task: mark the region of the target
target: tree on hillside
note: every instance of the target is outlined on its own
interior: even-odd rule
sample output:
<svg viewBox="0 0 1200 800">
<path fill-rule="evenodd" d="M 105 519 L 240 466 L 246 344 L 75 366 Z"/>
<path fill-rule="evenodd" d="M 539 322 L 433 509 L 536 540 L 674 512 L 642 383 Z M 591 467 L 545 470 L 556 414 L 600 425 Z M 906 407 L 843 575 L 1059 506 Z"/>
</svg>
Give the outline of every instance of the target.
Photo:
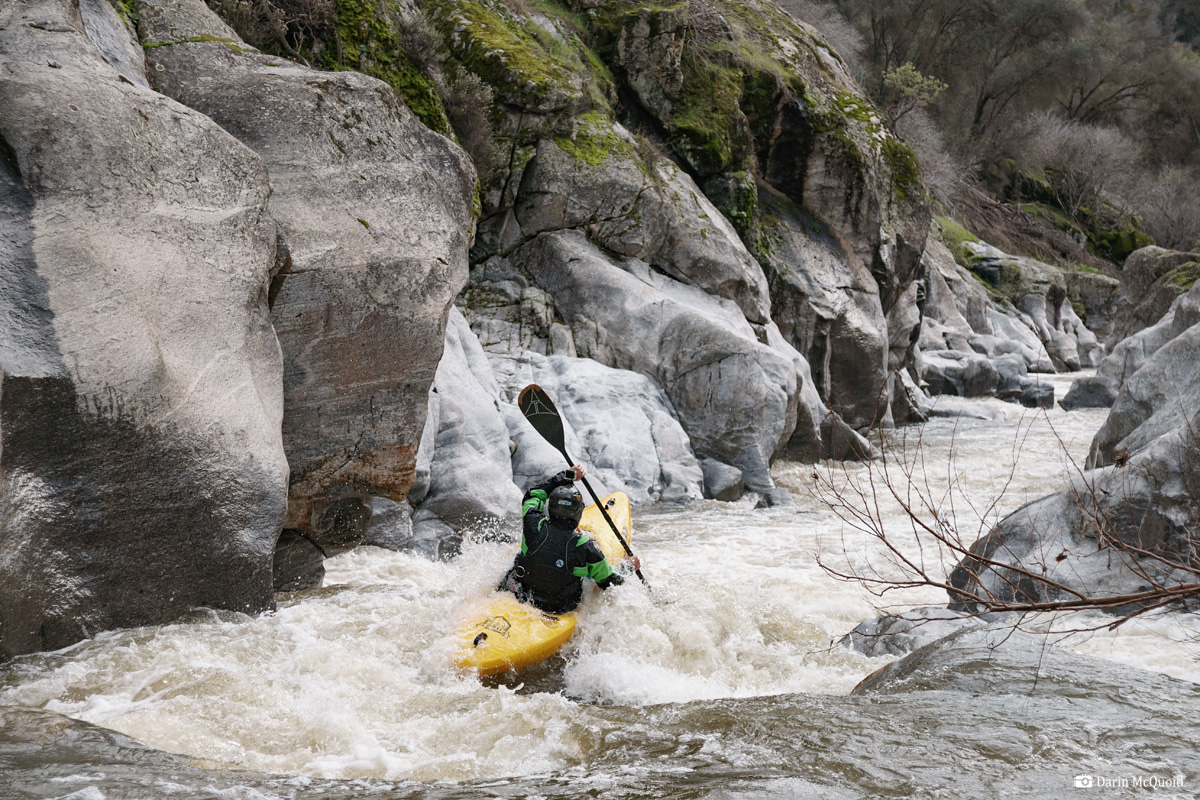
<svg viewBox="0 0 1200 800">
<path fill-rule="evenodd" d="M 1131 111 L 1144 112 L 1152 90 L 1162 86 L 1172 73 L 1172 61 L 1164 32 L 1151 9 L 1140 6 L 1109 15 L 1093 15 L 1084 29 L 1068 43 L 1070 52 L 1063 69 L 1052 87 L 1055 95 L 1053 101 L 1067 118 L 1087 123 L 1112 122 Z"/>
<path fill-rule="evenodd" d="M 1164 0 L 1161 18 L 1169 31 L 1176 37 L 1178 41 L 1186 43 L 1196 50 L 1200 52 L 1200 7 L 1192 0 Z"/>
<path fill-rule="evenodd" d="M 978 137 L 989 133 L 999 118 L 1019 106 L 1018 100 L 1066 66 L 1068 61 L 1068 44 L 1081 28 L 1084 19 L 1076 5 L 1065 0 L 1016 0 L 1010 3 L 984 2 L 977 17 L 982 24 L 978 32 L 981 49 L 977 54 L 974 69 L 967 73 L 965 91 L 973 94 L 969 131 L 971 136 Z"/>
<path fill-rule="evenodd" d="M 896 133 L 898 123 L 911 112 L 928 107 L 948 86 L 935 78 L 922 75 L 909 61 L 901 66 L 885 72 L 883 78 L 883 87 L 886 101 L 885 108 L 892 132 Z"/>
<path fill-rule="evenodd" d="M 954 127 L 953 133 L 959 140 L 987 134 L 1002 115 L 1009 111 L 1028 89 L 1065 65 L 1066 46 L 1085 19 L 1077 3 L 1065 0 L 840 0 L 839 7 L 867 36 L 867 53 L 882 76 L 908 62 L 919 72 L 944 82 L 948 88 L 943 119 Z"/>
</svg>

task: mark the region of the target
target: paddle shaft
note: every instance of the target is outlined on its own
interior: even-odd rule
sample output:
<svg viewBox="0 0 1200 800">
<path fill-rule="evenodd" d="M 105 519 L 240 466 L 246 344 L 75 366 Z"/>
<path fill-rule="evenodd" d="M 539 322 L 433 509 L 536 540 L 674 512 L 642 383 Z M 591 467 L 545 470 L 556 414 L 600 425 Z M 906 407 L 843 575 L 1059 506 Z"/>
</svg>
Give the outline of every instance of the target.
<svg viewBox="0 0 1200 800">
<path fill-rule="evenodd" d="M 584 476 L 581 480 L 591 497 L 629 557 L 634 555 L 629 545 L 607 512 L 607 510 L 588 480 Z M 569 465 L 573 467 L 575 463 L 565 449 L 559 449 Z M 635 573 L 643 584 L 648 584 L 639 567 L 635 569 Z"/>
</svg>

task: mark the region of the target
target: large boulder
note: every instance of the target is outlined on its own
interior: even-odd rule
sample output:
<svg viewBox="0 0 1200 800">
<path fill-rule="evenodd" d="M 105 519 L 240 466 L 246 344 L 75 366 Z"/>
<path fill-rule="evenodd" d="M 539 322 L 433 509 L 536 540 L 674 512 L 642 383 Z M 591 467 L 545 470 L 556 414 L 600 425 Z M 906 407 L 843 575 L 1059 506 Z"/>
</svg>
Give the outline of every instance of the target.
<svg viewBox="0 0 1200 800">
<path fill-rule="evenodd" d="M 802 354 L 812 368 L 818 394 L 822 401 L 856 428 L 866 428 L 879 420 L 888 407 L 880 401 L 888 373 L 888 324 L 883 311 L 878 285 L 867 267 L 849 256 L 831 233 L 802 208 L 763 192 L 762 202 L 772 247 L 759 254 L 769 276 L 773 315 L 785 340 Z"/>
<path fill-rule="evenodd" d="M 1084 408 L 1111 408 L 1117 397 L 1118 389 L 1115 380 L 1099 375 L 1092 375 L 1078 378 L 1074 380 L 1066 395 L 1059 403 L 1064 410 L 1074 410 Z"/>
<path fill-rule="evenodd" d="M 513 481 L 509 433 L 500 404 L 504 402 L 483 349 L 462 314 L 453 306 L 446 332 L 445 348 L 430 394 L 431 411 L 427 419 L 428 432 L 421 442 L 422 458 L 428 457 L 428 478 L 419 496 L 409 495 L 416 507 L 413 517 L 413 535 L 418 539 L 432 538 L 422 533 L 435 520 L 458 531 L 496 529 L 506 518 L 515 518 L 519 511 L 521 495 Z"/>
<path fill-rule="evenodd" d="M 957 351 L 956 360 L 974 363 L 980 355 L 993 362 L 993 366 L 1008 377 L 995 387 L 997 394 L 1008 401 L 1021 399 L 1023 385 L 1011 379 L 1019 372 L 1056 372 L 1056 365 L 1077 369 L 1085 359 L 1093 366 L 1102 351 L 1094 334 L 1083 325 L 1068 302 L 1059 296 L 1057 271 L 1036 262 L 1015 258 L 982 244 L 975 245 L 975 269 L 991 275 L 997 286 L 1003 286 L 1029 313 L 1014 306 L 1012 301 L 1000 303 L 990 295 L 981 278 L 957 263 L 944 243 L 931 241 L 925 253 L 927 291 L 919 339 L 923 361 L 920 369 L 933 370 L 933 382 L 927 386 L 932 393 L 961 393 L 965 387 L 954 376 L 946 381 L 943 361 L 949 351 Z M 977 387 L 972 394 L 989 394 L 988 389 Z M 1018 371 L 1011 359 L 1019 358 L 1023 364 Z"/>
<path fill-rule="evenodd" d="M 428 393 L 441 354 L 448 307 L 466 281 L 474 171 L 460 148 L 424 127 L 383 82 L 354 72 L 320 73 L 247 48 L 200 0 L 141 0 L 139 25 L 155 87 L 208 116 L 264 158 L 271 175 L 270 214 L 279 224 L 281 268 L 271 287 L 272 318 L 284 353 L 284 441 L 292 474 L 287 524 L 330 554 L 357 544 L 369 520 L 372 495 L 403 501 L 411 486 Z"/>
<path fill-rule="evenodd" d="M 919 366 L 921 379 L 933 394 L 966 397 L 994 397 L 1000 384 L 1001 376 L 992 359 L 980 354 L 951 350 L 921 352 Z"/>
<path fill-rule="evenodd" d="M 1200 411 L 1200 324 L 1191 327 L 1159 349 L 1148 363 L 1125 380 L 1104 424 L 1094 437 L 1088 459 L 1088 467 L 1108 465 L 1146 448 L 1155 440 L 1169 434 L 1182 431 L 1190 434 L 1193 446 L 1200 447 L 1200 429 L 1190 428 L 1193 416 Z"/>
<path fill-rule="evenodd" d="M 1200 321 L 1200 288 L 1193 287 L 1189 292 L 1177 298 L 1165 314 L 1154 324 L 1121 341 L 1097 368 L 1097 375 L 1112 380 L 1118 387 L 1144 366 L 1160 349 Z"/>
<path fill-rule="evenodd" d="M 771 489 L 769 461 L 787 442 L 796 427 L 798 394 L 796 362 L 761 342 L 736 306 L 655 271 L 643 262 L 627 259 L 617 264 L 577 231 L 545 233 L 512 255 L 549 295 L 571 329 L 578 353 L 612 367 L 640 372 L 652 378 L 664 389 L 699 458 L 713 457 L 742 469 L 749 488 L 759 492 Z"/>
<path fill-rule="evenodd" d="M 982 276 L 987 276 L 995 291 L 1007 298 L 1034 332 L 1052 362 L 1051 370 L 1036 369 L 1031 362 L 1030 369 L 1036 371 L 1075 371 L 1081 367 L 1079 336 L 1082 332 L 1088 361 L 1098 363 L 1096 337 L 1082 325 L 1067 299 L 1066 281 L 1062 270 L 1034 259 L 1010 255 L 983 242 L 966 242 L 963 247 L 969 252 L 972 270 Z"/>
<path fill-rule="evenodd" d="M 762 324 L 770 320 L 770 300 L 763 270 L 745 248 L 732 226 L 683 171 L 664 159 L 648 166 L 638 155 L 633 137 L 622 127 L 592 112 L 579 120 L 572 135 L 541 139 L 524 172 L 515 206 L 515 216 L 525 239 L 550 230 L 581 229 L 609 251 L 648 262 L 679 280 L 735 302 L 749 321 Z"/>
<path fill-rule="evenodd" d="M 0 215 L 0 369 L 0 657 L 62 647 L 107 628 L 163 623 L 198 605 L 252 612 L 272 607 L 272 553 L 285 516 L 288 468 L 281 439 L 282 367 L 279 346 L 268 317 L 267 290 L 276 253 L 276 228 L 267 211 L 270 189 L 262 158 L 207 118 L 140 84 L 130 48 L 101 49 L 87 36 L 77 1 L 33 0 L 0 9 L 0 193 L 5 199 Z M 106 12 L 88 17 L 92 37 L 116 41 L 123 36 L 121 23 Z"/>
<path fill-rule="evenodd" d="M 564 422 L 568 453 L 588 470 L 589 480 L 600 494 L 624 490 L 635 504 L 697 500 L 702 496 L 703 472 L 666 393 L 644 374 L 608 367 L 591 359 L 556 355 L 547 358 L 529 353 L 508 380 L 509 409 L 515 409 L 519 390 L 532 382 L 541 386 L 554 401 Z M 561 453 L 549 446 L 519 413 L 510 414 L 509 420 L 516 447 L 513 453 L 513 470 L 522 491 L 566 467 Z"/>
<path fill-rule="evenodd" d="M 100 51 L 105 60 L 125 79 L 137 85 L 148 88 L 144 52 L 138 40 L 136 31 L 128 18 L 118 13 L 114 4 L 104 0 L 80 0 L 79 7 L 84 33 Z"/>
<path fill-rule="evenodd" d="M 1135 251 L 1127 258 L 1123 266 L 1120 290 L 1113 302 L 1115 319 L 1108 341 L 1111 347 L 1159 321 L 1178 297 L 1185 293 L 1200 276 L 1200 253 L 1178 252 L 1155 246 L 1148 246 Z"/>
</svg>

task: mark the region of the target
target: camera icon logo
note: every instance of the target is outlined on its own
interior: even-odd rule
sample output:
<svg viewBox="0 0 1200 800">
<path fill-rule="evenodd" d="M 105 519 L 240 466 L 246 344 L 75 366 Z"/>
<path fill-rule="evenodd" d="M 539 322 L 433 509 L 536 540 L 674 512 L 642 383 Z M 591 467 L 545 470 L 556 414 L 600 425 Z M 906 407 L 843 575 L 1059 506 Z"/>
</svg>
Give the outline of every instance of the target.
<svg viewBox="0 0 1200 800">
<path fill-rule="evenodd" d="M 1074 777 L 1074 784 L 1076 788 L 1091 788 L 1095 786 L 1095 780 L 1093 776 L 1089 775 L 1079 775 Z"/>
</svg>

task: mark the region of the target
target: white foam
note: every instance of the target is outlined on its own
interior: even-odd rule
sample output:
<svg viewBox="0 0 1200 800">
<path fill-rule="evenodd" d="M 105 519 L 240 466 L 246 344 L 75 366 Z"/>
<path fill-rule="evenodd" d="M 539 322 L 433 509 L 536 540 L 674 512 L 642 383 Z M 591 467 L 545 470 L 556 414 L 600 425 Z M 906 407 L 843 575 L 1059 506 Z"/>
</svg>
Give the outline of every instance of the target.
<svg viewBox="0 0 1200 800">
<path fill-rule="evenodd" d="M 462 557 L 448 564 L 367 547 L 328 561 L 327 587 L 285 599 L 276 613 L 255 618 L 205 611 L 180 624 L 104 634 L 60 653 L 23 658 L 0 671 L 0 702 L 48 708 L 119 730 L 149 745 L 198 758 L 204 764 L 303 776 L 457 781 L 559 772 L 586 761 L 607 724 L 589 703 L 633 705 L 794 693 L 844 693 L 884 663 L 836 646 L 839 637 L 886 605 L 943 604 L 945 595 L 925 589 L 877 599 L 859 585 L 832 579 L 816 558 L 858 569 L 882 564 L 878 542 L 846 525 L 820 503 L 812 486 L 812 466 L 781 464 L 774 470 L 778 482 L 792 490 L 798 507 L 755 510 L 753 498 L 731 504 L 703 502 L 682 511 L 636 511 L 634 547 L 655 590 L 651 595 L 634 582 L 607 592 L 588 591 L 576 636 L 566 646 L 565 696 L 486 687 L 451 668 L 452 635 L 462 604 L 491 590 L 510 563 L 514 545 L 466 541 Z M 1048 419 L 1077 456 L 1103 417 L 1014 411 L 1006 423 L 938 420 L 924 431 L 930 486 L 950 479 L 978 499 L 1007 485 L 1005 499 L 980 516 L 1003 514 L 1060 482 L 1068 467 L 1045 428 Z M 1122 636 L 1096 635 L 1073 644 L 1079 650 L 1200 681 L 1195 661 L 1165 644 L 1186 634 L 1166 621 L 1149 620 Z M 880 517 L 890 531 L 912 528 L 894 505 L 883 504 Z M 839 479 L 865 475 L 862 466 L 818 467 Z M 1023 459 L 1015 471 L 1005 463 L 1019 448 Z M 957 506 L 971 525 L 969 507 Z"/>
</svg>

